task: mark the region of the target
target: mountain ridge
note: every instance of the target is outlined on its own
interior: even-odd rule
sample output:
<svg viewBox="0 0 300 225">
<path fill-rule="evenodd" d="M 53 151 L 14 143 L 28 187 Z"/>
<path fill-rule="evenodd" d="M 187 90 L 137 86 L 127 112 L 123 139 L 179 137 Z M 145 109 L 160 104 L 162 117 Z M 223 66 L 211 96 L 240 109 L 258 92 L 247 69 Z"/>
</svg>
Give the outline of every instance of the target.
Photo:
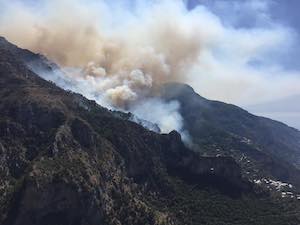
<svg viewBox="0 0 300 225">
<path fill-rule="evenodd" d="M 300 143 L 300 132 L 296 129 L 277 121 L 253 115 L 242 109 L 236 106 L 216 101 L 210 101 L 200 96 L 189 86 L 176 83 L 171 84 L 166 84 L 159 95 L 167 101 L 177 100 L 181 105 L 180 112 L 185 122 L 185 129 L 189 132 L 193 141 L 198 149 L 208 149 L 201 153 L 213 156 L 220 155 L 228 155 L 233 157 L 238 161 L 243 157 L 248 157 L 246 164 L 253 160 L 257 165 L 262 163 L 263 168 L 259 169 L 263 172 L 264 170 L 274 175 L 276 179 L 291 182 L 299 188 L 299 175 Z M 256 176 L 251 179 L 261 179 Z"/>
<path fill-rule="evenodd" d="M 63 90 L 53 83 L 43 80 L 26 65 L 33 59 L 39 65 L 50 70 L 49 64 L 43 57 L 29 52 L 25 58 L 10 47 L 9 43 L 1 43 L 0 48 L 0 178 L 0 225 L 44 225 L 67 224 L 75 225 L 126 224 L 130 225 L 151 224 L 261 224 L 265 221 L 269 224 L 296 224 L 300 222 L 299 207 L 296 200 L 278 198 L 242 176 L 240 165 L 231 157 L 203 157 L 187 148 L 176 131 L 162 135 L 148 130 L 128 119 L 129 115 L 108 110 L 78 94 Z"/>
</svg>

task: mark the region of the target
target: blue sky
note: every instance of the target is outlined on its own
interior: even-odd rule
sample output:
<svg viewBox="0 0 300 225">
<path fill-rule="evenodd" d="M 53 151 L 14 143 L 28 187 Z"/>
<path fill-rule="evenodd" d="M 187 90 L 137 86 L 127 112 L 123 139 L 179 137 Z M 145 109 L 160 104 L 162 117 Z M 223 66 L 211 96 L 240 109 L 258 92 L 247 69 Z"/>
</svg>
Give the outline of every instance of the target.
<svg viewBox="0 0 300 225">
<path fill-rule="evenodd" d="M 300 7 L 300 0 L 272 0 L 260 1 L 261 3 L 265 3 L 266 5 L 260 9 L 256 10 L 252 10 L 246 7 L 245 9 L 234 7 L 234 6 L 247 3 L 252 1 L 236 0 L 187 0 L 187 7 L 191 10 L 200 5 L 205 5 L 216 14 L 220 16 L 225 23 L 227 22 L 236 27 L 245 28 L 255 26 L 270 26 L 270 23 L 276 23 L 286 27 L 290 28 L 296 37 L 296 41 L 291 49 L 278 57 L 275 61 L 286 69 L 298 71 L 300 70 L 300 37 L 300 15 L 299 11 Z M 300 101 L 300 95 L 293 95 L 289 97 L 276 100 L 271 100 L 261 104 L 256 105 L 244 106 L 254 113 L 287 123 L 289 125 L 300 129 L 300 112 L 298 104 Z M 265 18 L 260 18 L 261 13 L 265 14 Z"/>
<path fill-rule="evenodd" d="M 228 22 L 237 27 L 244 28 L 242 27 L 261 26 L 268 26 L 268 20 L 272 21 L 272 23 L 277 23 L 290 28 L 294 30 L 298 36 L 300 33 L 300 15 L 299 11 L 300 7 L 300 0 L 260 0 L 256 1 L 248 0 L 187 0 L 187 6 L 190 10 L 200 5 L 206 5 L 210 10 L 223 19 L 225 23 Z M 300 60 L 298 60 L 300 56 L 300 42 L 299 45 L 291 49 L 285 57 L 281 57 L 278 63 L 280 63 L 288 69 L 295 69 L 300 70 Z M 266 7 L 259 10 L 252 10 L 246 7 L 237 7 L 238 5 L 245 4 L 250 2 L 260 2 L 260 4 L 265 4 Z M 265 21 L 258 16 L 263 12 L 266 16 Z"/>
</svg>

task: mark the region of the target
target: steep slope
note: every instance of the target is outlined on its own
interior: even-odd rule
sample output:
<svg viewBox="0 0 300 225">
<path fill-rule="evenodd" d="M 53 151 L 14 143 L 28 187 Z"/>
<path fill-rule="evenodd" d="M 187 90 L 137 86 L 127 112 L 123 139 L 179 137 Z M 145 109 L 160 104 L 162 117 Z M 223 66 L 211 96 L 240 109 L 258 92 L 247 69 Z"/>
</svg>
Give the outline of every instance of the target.
<svg viewBox="0 0 300 225">
<path fill-rule="evenodd" d="M 185 128 L 189 131 L 195 145 L 195 149 L 205 155 L 215 156 L 220 155 L 233 156 L 242 167 L 245 175 L 252 179 L 257 181 L 266 178 L 273 180 L 278 180 L 291 183 L 299 189 L 300 185 L 300 132 L 293 128 L 287 126 L 282 123 L 261 117 L 255 116 L 236 106 L 215 101 L 208 100 L 200 96 L 190 87 L 186 85 L 173 83 L 165 85 L 160 93 L 163 98 L 167 100 L 176 100 L 180 102 L 181 106 L 181 113 L 185 122 Z"/>
<path fill-rule="evenodd" d="M 161 135 L 147 130 L 135 123 L 125 120 L 129 116 L 118 112 L 112 112 L 77 94 L 67 92 L 44 80 L 30 70 L 26 65 L 33 60 L 42 67 L 51 70 L 51 66 L 46 59 L 25 50 L 17 49 L 3 39 L 0 48 L 0 221 L 0 225 L 47 225 L 68 224 L 75 225 L 126 224 L 130 225 L 151 224 L 294 224 L 300 224 L 299 206 L 297 202 L 291 199 L 280 199 L 270 195 L 241 176 L 240 166 L 230 157 L 201 157 L 196 153 L 187 149 L 181 141 L 180 135 L 175 131 L 165 135 Z"/>
</svg>

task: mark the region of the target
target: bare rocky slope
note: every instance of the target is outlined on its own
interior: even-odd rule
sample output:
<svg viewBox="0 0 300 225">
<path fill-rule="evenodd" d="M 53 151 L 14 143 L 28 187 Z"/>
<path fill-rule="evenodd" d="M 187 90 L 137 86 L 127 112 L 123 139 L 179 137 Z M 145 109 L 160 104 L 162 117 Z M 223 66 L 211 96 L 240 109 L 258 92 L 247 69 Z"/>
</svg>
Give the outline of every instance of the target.
<svg viewBox="0 0 300 225">
<path fill-rule="evenodd" d="M 298 200 L 277 198 L 242 176 L 240 165 L 231 157 L 202 157 L 197 153 L 189 149 L 182 143 L 180 135 L 176 131 L 162 135 L 152 132 L 133 122 L 128 121 L 125 114 L 110 111 L 79 95 L 62 90 L 54 84 L 44 80 L 30 70 L 27 65 L 32 63 L 50 71 L 54 65 L 41 56 L 18 48 L 7 42 L 4 38 L 0 38 L 0 212 L 0 225 L 94 225 L 111 224 L 115 225 L 168 224 L 286 224 L 296 225 L 300 223 L 299 206 Z"/>
</svg>

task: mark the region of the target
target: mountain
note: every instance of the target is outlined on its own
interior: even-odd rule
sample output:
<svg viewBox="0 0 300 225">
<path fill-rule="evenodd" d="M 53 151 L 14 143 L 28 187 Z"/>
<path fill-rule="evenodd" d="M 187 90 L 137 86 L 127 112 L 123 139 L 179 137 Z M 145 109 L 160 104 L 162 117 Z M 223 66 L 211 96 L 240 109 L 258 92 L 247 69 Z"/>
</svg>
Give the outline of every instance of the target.
<svg viewBox="0 0 300 225">
<path fill-rule="evenodd" d="M 185 122 L 185 129 L 189 132 L 194 144 L 194 149 L 203 155 L 214 156 L 229 156 L 234 158 L 242 168 L 243 174 L 251 180 L 259 182 L 263 180 L 265 185 L 270 186 L 270 181 L 278 181 L 290 183 L 299 193 L 300 183 L 300 132 L 296 129 L 289 127 L 282 123 L 269 119 L 253 115 L 242 109 L 236 106 L 216 101 L 210 101 L 198 95 L 190 86 L 181 84 L 174 83 L 172 84 L 166 84 L 162 89 L 160 95 L 167 101 L 176 100 L 180 102 L 181 106 L 180 111 Z"/>
<path fill-rule="evenodd" d="M 246 224 L 288 224 L 292 225 L 300 223 L 300 210 L 299 201 L 291 198 L 281 198 L 266 190 L 242 175 L 242 167 L 230 156 L 215 157 L 204 157 L 186 147 L 176 131 L 163 135 L 148 130 L 136 123 L 128 120 L 132 115 L 108 110 L 78 94 L 66 91 L 41 78 L 30 69 L 33 64 L 50 71 L 56 66 L 42 56 L 16 47 L 1 37 L 0 42 L 0 214 L 0 225 L 104 225 L 176 224 Z"/>
</svg>

